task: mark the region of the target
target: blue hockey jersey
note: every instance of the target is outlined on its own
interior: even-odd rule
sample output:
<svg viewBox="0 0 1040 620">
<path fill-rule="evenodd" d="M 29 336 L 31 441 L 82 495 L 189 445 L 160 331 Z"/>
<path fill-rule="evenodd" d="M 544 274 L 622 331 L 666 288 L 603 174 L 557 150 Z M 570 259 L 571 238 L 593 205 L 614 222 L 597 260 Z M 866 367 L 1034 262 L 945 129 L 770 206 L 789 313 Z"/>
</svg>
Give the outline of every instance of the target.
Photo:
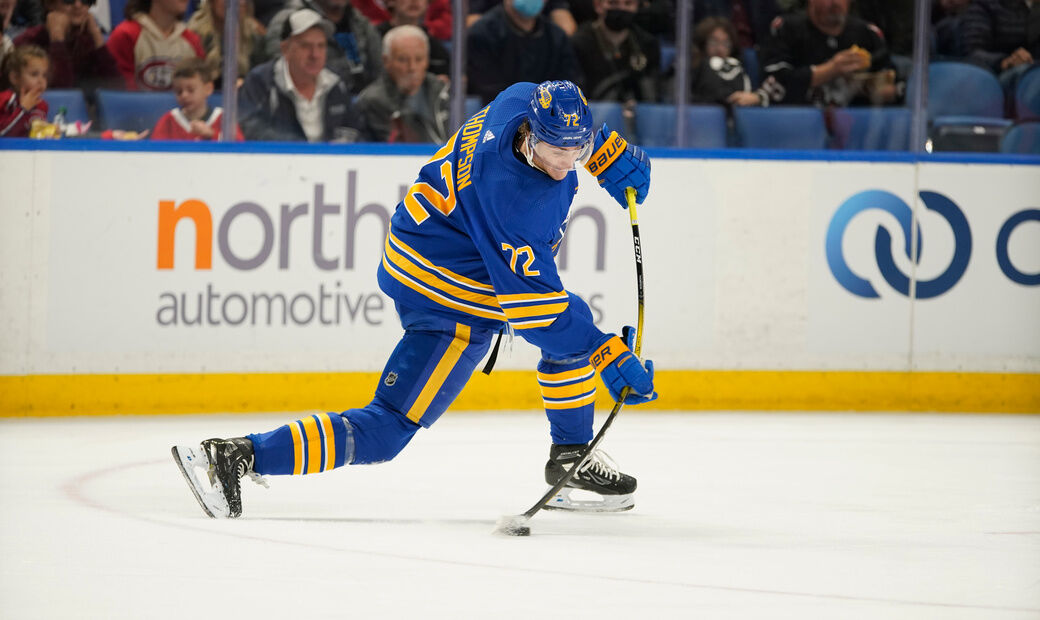
<svg viewBox="0 0 1040 620">
<path fill-rule="evenodd" d="M 577 357 L 589 354 L 606 336 L 594 325 L 586 303 L 564 289 L 554 261 L 578 184 L 575 170 L 560 182 L 520 160 L 513 153 L 513 142 L 536 84 L 518 83 L 501 92 L 490 104 L 471 118 L 423 167 L 393 216 L 377 278 L 382 290 L 399 303 L 465 324 L 497 330 L 507 321 L 517 334 L 557 358 Z"/>
</svg>

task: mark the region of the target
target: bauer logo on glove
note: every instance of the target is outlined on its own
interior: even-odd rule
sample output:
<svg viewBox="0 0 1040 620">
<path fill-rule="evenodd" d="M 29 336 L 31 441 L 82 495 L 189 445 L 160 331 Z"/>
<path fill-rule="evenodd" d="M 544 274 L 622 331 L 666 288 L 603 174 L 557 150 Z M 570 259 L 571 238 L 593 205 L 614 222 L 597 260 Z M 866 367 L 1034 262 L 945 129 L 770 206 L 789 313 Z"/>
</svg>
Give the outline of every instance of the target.
<svg viewBox="0 0 1040 620">
<path fill-rule="evenodd" d="M 628 204 L 625 194 L 626 187 L 635 188 L 637 204 L 641 204 L 645 199 L 649 190 L 651 165 L 646 153 L 640 148 L 627 142 L 619 133 L 610 130 L 604 123 L 595 137 L 593 153 L 585 166 L 590 173 L 597 177 L 598 182 L 622 207 L 627 208 Z"/>
</svg>

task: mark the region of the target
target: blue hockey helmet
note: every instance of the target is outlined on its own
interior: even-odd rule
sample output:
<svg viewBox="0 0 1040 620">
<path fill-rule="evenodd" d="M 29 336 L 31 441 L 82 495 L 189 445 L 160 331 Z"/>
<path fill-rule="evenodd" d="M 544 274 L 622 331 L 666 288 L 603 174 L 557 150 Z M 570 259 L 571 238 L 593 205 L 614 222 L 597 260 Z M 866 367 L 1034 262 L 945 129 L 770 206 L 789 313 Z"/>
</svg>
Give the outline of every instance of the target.
<svg viewBox="0 0 1040 620">
<path fill-rule="evenodd" d="M 586 147 L 593 137 L 592 115 L 586 99 L 579 87 L 568 81 L 546 81 L 536 86 L 529 104 L 528 119 L 534 136 L 539 140 L 556 147 Z"/>
</svg>

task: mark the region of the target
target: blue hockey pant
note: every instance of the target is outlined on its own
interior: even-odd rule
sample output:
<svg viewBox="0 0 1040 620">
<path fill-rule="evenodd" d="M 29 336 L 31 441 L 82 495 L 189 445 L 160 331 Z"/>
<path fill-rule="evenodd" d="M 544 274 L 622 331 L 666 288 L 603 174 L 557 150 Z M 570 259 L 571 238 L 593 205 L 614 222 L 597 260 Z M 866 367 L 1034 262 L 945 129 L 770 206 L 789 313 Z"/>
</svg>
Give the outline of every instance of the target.
<svg viewBox="0 0 1040 620">
<path fill-rule="evenodd" d="M 346 464 L 367 464 L 387 461 L 395 457 L 408 443 L 420 427 L 429 427 L 443 414 L 459 394 L 489 349 L 495 330 L 464 325 L 423 312 L 397 306 L 405 332 L 386 364 L 371 402 L 366 406 L 337 413 L 319 413 L 293 422 L 266 433 L 248 435 L 254 446 L 255 455 L 254 470 L 260 474 L 307 474 L 323 472 Z M 586 443 L 592 438 L 593 404 L 595 396 L 595 373 L 585 358 L 557 359 L 544 352 L 537 374 L 554 444 Z"/>
</svg>

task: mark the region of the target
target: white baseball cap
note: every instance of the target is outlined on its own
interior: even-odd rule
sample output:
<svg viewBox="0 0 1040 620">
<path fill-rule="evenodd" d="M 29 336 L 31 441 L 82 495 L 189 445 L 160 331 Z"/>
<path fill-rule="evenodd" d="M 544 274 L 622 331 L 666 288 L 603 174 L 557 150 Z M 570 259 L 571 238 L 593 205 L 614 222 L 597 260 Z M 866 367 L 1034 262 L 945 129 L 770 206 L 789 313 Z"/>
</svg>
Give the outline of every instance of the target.
<svg viewBox="0 0 1040 620">
<path fill-rule="evenodd" d="M 317 12 L 308 8 L 302 8 L 290 14 L 283 27 L 282 34 L 282 40 L 304 33 L 311 28 L 316 26 L 322 28 L 328 38 L 334 34 L 334 28 L 331 22 L 330 22 Z"/>
</svg>

